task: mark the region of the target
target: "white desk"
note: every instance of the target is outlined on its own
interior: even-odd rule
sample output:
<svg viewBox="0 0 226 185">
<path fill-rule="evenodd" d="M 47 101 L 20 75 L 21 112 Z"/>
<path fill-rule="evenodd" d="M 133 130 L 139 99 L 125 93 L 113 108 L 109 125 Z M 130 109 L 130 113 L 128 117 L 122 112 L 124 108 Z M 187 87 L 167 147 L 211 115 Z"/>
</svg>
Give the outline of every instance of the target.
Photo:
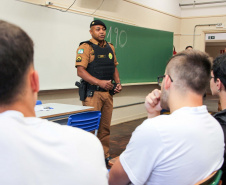
<svg viewBox="0 0 226 185">
<path fill-rule="evenodd" d="M 64 119 L 68 118 L 69 115 L 74 114 L 80 112 L 93 111 L 94 108 L 92 107 L 86 106 L 72 105 L 66 104 L 52 103 L 48 103 L 46 104 L 42 104 L 42 105 L 45 110 L 41 111 L 36 111 L 36 117 L 38 117 L 50 120 L 52 121 Z M 46 109 L 44 108 L 49 107 L 53 109 Z"/>
</svg>

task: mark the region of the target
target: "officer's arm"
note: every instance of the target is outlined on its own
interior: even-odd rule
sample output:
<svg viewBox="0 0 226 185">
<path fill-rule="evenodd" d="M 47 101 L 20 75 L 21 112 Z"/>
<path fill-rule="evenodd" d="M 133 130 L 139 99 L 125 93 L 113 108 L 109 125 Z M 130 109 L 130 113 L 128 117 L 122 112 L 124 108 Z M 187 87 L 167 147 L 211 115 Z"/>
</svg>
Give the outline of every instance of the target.
<svg viewBox="0 0 226 185">
<path fill-rule="evenodd" d="M 113 76 L 114 80 L 115 81 L 117 85 L 115 89 L 115 93 L 119 93 L 122 89 L 121 83 L 120 82 L 119 73 L 117 68 L 115 65 L 115 72 Z"/>
<path fill-rule="evenodd" d="M 120 83 L 119 73 L 117 67 L 115 65 L 115 71 L 113 76 L 114 80 L 116 83 Z"/>
<path fill-rule="evenodd" d="M 97 85 L 104 89 L 108 90 L 112 89 L 113 85 L 112 86 L 111 80 L 100 80 L 96 78 L 91 75 L 86 71 L 85 67 L 81 66 L 77 66 L 77 72 L 78 76 L 82 78 L 84 80 L 90 84 L 95 85 Z"/>
</svg>

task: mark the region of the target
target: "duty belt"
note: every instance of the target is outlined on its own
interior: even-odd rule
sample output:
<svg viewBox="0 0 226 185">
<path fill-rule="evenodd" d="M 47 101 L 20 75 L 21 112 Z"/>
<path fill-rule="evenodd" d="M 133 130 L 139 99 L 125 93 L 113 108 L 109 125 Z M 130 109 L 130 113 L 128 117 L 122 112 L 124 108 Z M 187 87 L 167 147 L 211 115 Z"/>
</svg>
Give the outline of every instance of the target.
<svg viewBox="0 0 226 185">
<path fill-rule="evenodd" d="M 88 88 L 86 89 L 90 90 L 97 91 L 107 92 L 108 91 L 104 89 L 99 86 L 93 85 L 88 84 Z"/>
</svg>

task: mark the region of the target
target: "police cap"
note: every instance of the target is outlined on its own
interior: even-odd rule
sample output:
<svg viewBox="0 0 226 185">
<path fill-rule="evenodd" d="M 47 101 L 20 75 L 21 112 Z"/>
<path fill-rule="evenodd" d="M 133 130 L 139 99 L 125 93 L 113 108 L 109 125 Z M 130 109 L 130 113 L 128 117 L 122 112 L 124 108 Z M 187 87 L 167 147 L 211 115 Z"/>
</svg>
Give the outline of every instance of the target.
<svg viewBox="0 0 226 185">
<path fill-rule="evenodd" d="M 95 20 L 90 23 L 90 28 L 95 25 L 100 25 L 104 26 L 105 29 L 107 29 L 105 24 L 100 20 Z"/>
</svg>

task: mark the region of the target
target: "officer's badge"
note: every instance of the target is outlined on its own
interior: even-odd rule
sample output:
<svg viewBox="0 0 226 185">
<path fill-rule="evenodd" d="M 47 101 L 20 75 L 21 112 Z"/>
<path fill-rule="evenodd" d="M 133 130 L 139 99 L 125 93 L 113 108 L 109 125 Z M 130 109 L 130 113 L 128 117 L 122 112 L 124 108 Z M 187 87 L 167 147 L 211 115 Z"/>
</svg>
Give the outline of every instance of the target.
<svg viewBox="0 0 226 185">
<path fill-rule="evenodd" d="M 76 60 L 76 62 L 81 62 L 82 61 L 82 57 L 80 56 L 78 56 Z"/>
<path fill-rule="evenodd" d="M 98 58 L 106 58 L 106 55 L 98 55 Z"/>
<path fill-rule="evenodd" d="M 78 52 L 78 54 L 83 54 L 84 53 L 84 49 L 79 49 Z"/>
<path fill-rule="evenodd" d="M 108 56 L 109 56 L 109 59 L 112 59 L 113 57 L 113 56 L 110 52 Z"/>
</svg>

